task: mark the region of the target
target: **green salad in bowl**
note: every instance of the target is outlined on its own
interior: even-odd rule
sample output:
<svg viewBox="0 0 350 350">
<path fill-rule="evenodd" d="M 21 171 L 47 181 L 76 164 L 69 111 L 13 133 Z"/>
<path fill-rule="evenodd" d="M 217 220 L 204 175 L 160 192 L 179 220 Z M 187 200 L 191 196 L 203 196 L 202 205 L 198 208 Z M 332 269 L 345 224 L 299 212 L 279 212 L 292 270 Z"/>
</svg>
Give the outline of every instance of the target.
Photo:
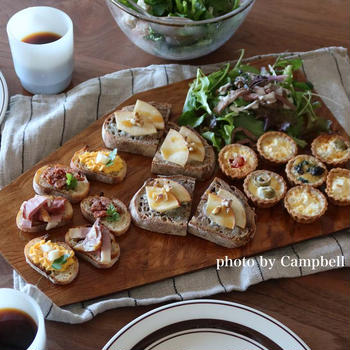
<svg viewBox="0 0 350 350">
<path fill-rule="evenodd" d="M 322 132 L 328 132 L 330 127 L 330 121 L 316 115 L 316 111 L 320 104 L 312 90 L 314 86 L 309 82 L 299 81 L 295 76 L 295 72 L 302 67 L 302 59 L 285 59 L 279 56 L 273 64 L 260 68 L 242 63 L 244 50 L 242 50 L 240 57 L 233 67 L 228 63 L 221 69 L 206 76 L 199 68 L 196 79 L 191 83 L 183 109 L 183 112 L 178 121 L 180 125 L 187 125 L 195 128 L 218 150 L 228 144 L 238 142 L 254 145 L 258 137 L 268 130 L 276 130 L 285 132 L 293 138 L 300 147 L 305 147 L 308 141 Z"/>
<path fill-rule="evenodd" d="M 236 31 L 243 21 L 254 4 L 254 0 L 139 0 L 135 2 L 131 0 L 105 0 L 114 18 L 119 26 L 132 42 L 147 52 L 163 58 L 178 60 L 192 59 L 208 54 L 224 44 Z"/>
</svg>

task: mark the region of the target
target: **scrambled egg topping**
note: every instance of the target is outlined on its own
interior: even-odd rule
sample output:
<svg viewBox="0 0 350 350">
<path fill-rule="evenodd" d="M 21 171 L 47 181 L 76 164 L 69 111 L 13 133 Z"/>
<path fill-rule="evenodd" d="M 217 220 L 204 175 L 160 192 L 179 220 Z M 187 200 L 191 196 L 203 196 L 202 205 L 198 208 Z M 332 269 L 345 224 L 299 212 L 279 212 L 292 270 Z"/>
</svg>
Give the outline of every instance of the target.
<svg viewBox="0 0 350 350">
<path fill-rule="evenodd" d="M 62 272 L 67 270 L 74 262 L 74 250 L 67 250 L 64 246 L 57 244 L 59 243 L 54 243 L 50 241 L 40 240 L 42 241 L 36 243 L 36 244 L 32 245 L 29 251 L 29 255 L 34 264 L 38 264 L 47 271 L 58 271 Z M 61 257 L 66 254 L 66 255 L 70 255 L 66 262 L 60 265 L 61 267 L 60 269 L 56 269 L 52 267 L 53 262 Z"/>
<path fill-rule="evenodd" d="M 333 160 L 340 160 L 344 158 L 349 154 L 350 150 L 349 148 L 343 149 L 340 148 L 337 144 L 337 139 L 332 139 L 327 142 L 321 143 L 318 147 L 317 151 L 324 159 L 332 161 Z"/>
<path fill-rule="evenodd" d="M 308 193 L 301 191 L 295 191 L 288 196 L 288 201 L 290 205 L 292 210 L 296 213 L 305 215 L 309 216 L 313 216 L 319 214 L 323 207 L 323 202 L 317 194 L 308 192 Z"/>
<path fill-rule="evenodd" d="M 107 166 L 109 159 L 108 157 L 110 153 L 109 151 L 96 151 L 92 152 L 85 152 L 79 155 L 79 162 L 86 166 L 90 171 L 101 172 L 108 174 L 115 172 L 119 172 L 124 166 L 123 160 L 117 155 L 113 161 L 112 165 Z"/>
<path fill-rule="evenodd" d="M 292 145 L 289 141 L 288 139 L 282 137 L 278 137 L 274 136 L 264 138 L 264 144 L 262 145 L 262 149 L 264 153 L 276 159 L 282 160 L 290 157 L 293 153 L 293 149 Z"/>
<path fill-rule="evenodd" d="M 342 176 L 338 176 L 333 180 L 331 188 L 332 192 L 338 197 L 350 200 L 350 178 L 348 177 Z"/>
</svg>

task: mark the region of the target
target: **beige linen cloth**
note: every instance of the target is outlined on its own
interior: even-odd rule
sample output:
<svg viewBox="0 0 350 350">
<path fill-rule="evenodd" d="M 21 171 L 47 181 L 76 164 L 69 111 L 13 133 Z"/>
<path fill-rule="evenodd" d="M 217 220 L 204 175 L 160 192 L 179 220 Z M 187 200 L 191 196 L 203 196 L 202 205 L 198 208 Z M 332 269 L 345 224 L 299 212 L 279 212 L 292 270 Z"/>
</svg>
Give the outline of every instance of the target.
<svg viewBox="0 0 350 350">
<path fill-rule="evenodd" d="M 97 119 L 104 115 L 132 95 L 141 91 L 169 84 L 195 76 L 197 67 L 187 65 L 169 64 L 124 70 L 89 80 L 75 87 L 67 93 L 53 96 L 36 95 L 32 97 L 18 95 L 12 96 L 7 114 L 1 126 L 0 175 L 0 187 L 3 187 Z M 234 290 L 243 291 L 252 285 L 271 279 L 296 277 L 330 269 L 329 267 L 312 269 L 308 267 L 282 267 L 280 259 L 284 255 L 294 259 L 344 257 L 346 266 L 350 266 L 350 243 L 348 230 L 265 253 L 264 258 L 276 258 L 276 265 L 271 269 L 261 266 L 259 257 L 253 257 L 254 266 L 250 267 L 224 268 L 219 271 L 214 267 L 165 280 L 111 295 L 106 297 L 75 304 L 62 308 L 57 306 L 35 286 L 25 282 L 18 274 L 14 272 L 14 287 L 34 297 L 39 302 L 46 319 L 69 323 L 78 323 L 88 321 L 100 313 L 113 308 L 151 304 L 204 297 L 223 292 L 228 292 Z M 350 107 L 350 70 L 349 59 L 344 48 L 330 47 L 311 52 L 290 54 L 290 56 L 300 56 L 303 60 L 303 69 L 308 79 L 313 82 L 316 90 L 320 95 L 325 96 L 324 101 L 349 134 L 350 122 L 348 114 Z M 220 64 L 201 67 L 206 73 L 219 68 Z M 230 256 L 229 249 L 226 254 Z"/>
</svg>

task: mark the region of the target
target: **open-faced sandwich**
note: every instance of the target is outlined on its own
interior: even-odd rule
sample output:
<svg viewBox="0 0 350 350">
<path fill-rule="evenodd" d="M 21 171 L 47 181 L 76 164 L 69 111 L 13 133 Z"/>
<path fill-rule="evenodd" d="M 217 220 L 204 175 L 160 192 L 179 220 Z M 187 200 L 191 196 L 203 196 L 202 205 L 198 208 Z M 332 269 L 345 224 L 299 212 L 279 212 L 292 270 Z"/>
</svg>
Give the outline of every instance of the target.
<svg viewBox="0 0 350 350">
<path fill-rule="evenodd" d="M 200 180 L 204 180 L 211 177 L 215 169 L 215 154 L 213 149 L 202 136 L 192 129 L 184 126 L 180 127 L 173 123 L 168 123 L 170 129 L 161 146 L 153 158 L 151 171 L 156 174 L 169 175 L 181 175 L 190 176 Z"/>
<path fill-rule="evenodd" d="M 104 269 L 112 267 L 118 260 L 120 255 L 120 248 L 113 235 L 102 223 L 100 219 L 97 219 L 92 227 L 82 226 L 69 229 L 65 236 L 66 243 L 75 251 L 78 256 L 87 261 L 97 268 Z"/>
<path fill-rule="evenodd" d="M 126 206 L 123 202 L 115 198 L 111 199 L 107 197 L 103 196 L 99 196 L 90 196 L 86 198 L 80 203 L 81 211 L 83 215 L 90 223 L 94 223 L 99 217 L 102 224 L 110 230 L 115 236 L 119 236 L 125 233 L 129 228 L 131 222 L 131 218 Z"/>
<path fill-rule="evenodd" d="M 138 99 L 135 105 L 124 107 L 122 110 L 118 110 L 108 116 L 104 122 L 102 129 L 102 137 L 106 147 L 113 149 L 116 148 L 121 151 L 144 155 L 152 158 L 156 152 L 159 142 L 162 137 L 171 112 L 171 104 L 153 102 L 147 103 Z"/>
<path fill-rule="evenodd" d="M 33 187 L 35 192 L 40 195 L 51 194 L 49 195 L 60 196 L 67 198 L 71 203 L 77 203 L 87 196 L 90 188 L 90 185 L 85 175 L 80 172 L 61 164 L 57 164 L 53 165 L 46 165 L 38 169 L 35 174 L 33 180 Z"/>
<path fill-rule="evenodd" d="M 233 248 L 242 246 L 248 243 L 254 237 L 256 229 L 255 216 L 254 209 L 249 206 L 248 201 L 244 194 L 234 186 L 229 186 L 225 181 L 215 177 L 213 181 L 202 196 L 195 214 L 191 219 L 188 225 L 188 232 L 199 237 L 228 248 Z"/>
<path fill-rule="evenodd" d="M 79 264 L 74 252 L 65 242 L 52 242 L 51 240 L 47 240 L 47 235 L 30 240 L 26 245 L 24 249 L 24 254 L 27 262 L 32 268 L 55 284 L 60 284 L 62 285 L 71 283 L 77 276 L 79 269 Z"/>
<path fill-rule="evenodd" d="M 117 149 L 111 150 L 105 149 L 101 149 L 90 151 L 87 146 L 74 153 L 70 165 L 72 169 L 79 171 L 85 175 L 90 180 L 98 181 L 109 184 L 115 184 L 121 182 L 125 178 L 127 170 L 126 162 L 117 154 Z"/>
<path fill-rule="evenodd" d="M 22 203 L 17 215 L 16 220 L 17 227 L 21 230 L 27 232 L 38 232 L 51 229 L 65 225 L 72 219 L 73 213 L 73 209 L 71 204 L 65 197 L 57 197 L 46 195 L 35 195 L 34 197 Z"/>
<path fill-rule="evenodd" d="M 192 198 L 195 185 L 195 180 L 194 178 L 177 175 L 178 176 L 151 178 L 146 180 L 143 185 L 131 200 L 129 207 L 133 222 L 137 226 L 150 231 L 175 235 L 185 236 L 187 233 L 187 225 L 191 212 Z"/>
</svg>

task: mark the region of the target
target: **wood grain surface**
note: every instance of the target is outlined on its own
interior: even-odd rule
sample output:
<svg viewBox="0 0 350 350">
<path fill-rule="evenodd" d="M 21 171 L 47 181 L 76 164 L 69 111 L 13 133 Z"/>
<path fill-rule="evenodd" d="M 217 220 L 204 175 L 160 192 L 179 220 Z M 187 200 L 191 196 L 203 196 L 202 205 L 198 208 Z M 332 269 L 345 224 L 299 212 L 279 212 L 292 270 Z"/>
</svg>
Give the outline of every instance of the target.
<svg viewBox="0 0 350 350">
<path fill-rule="evenodd" d="M 245 292 L 232 292 L 215 296 L 216 299 L 238 302 L 254 307 L 269 314 L 284 323 L 299 335 L 313 349 L 324 349 L 341 350 L 348 349 L 350 345 L 349 329 L 350 323 L 349 311 L 350 293 L 350 269 L 343 269 L 292 279 L 270 280 L 251 287 Z M 328 46 L 343 46 L 349 49 L 350 39 L 350 21 L 349 0 L 312 0 L 296 2 L 292 0 L 258 0 L 245 21 L 232 39 L 215 52 L 205 57 L 185 63 L 196 64 L 213 63 L 233 59 L 240 48 L 245 48 L 248 56 L 274 52 L 306 51 Z M 153 64 L 176 63 L 171 61 L 159 59 L 143 52 L 132 44 L 118 28 L 105 5 L 103 0 L 25 0 L 2 0 L 0 14 L 0 68 L 6 77 L 11 95 L 27 93 L 22 89 L 14 71 L 6 33 L 6 24 L 10 16 L 24 7 L 43 5 L 58 7 L 67 12 L 74 21 L 75 35 L 75 67 L 72 86 L 91 78 L 122 69 Z M 49 350 L 77 349 L 92 350 L 101 349 L 113 334 L 136 317 L 156 306 L 152 305 L 117 309 L 103 313 L 91 321 L 80 325 L 73 325 L 47 321 L 47 346 Z M 0 255 L 0 287 L 12 287 L 12 269 Z"/>
<path fill-rule="evenodd" d="M 69 164 L 73 153 L 87 144 L 92 148 L 104 146 L 101 137 L 101 126 L 105 118 L 101 118 L 28 171 L 0 192 L 0 210 L 6 210 L 8 215 L 0 217 L 0 225 L 3 229 L 0 235 L 0 251 L 9 262 L 27 281 L 37 286 L 43 291 L 58 305 L 65 305 L 98 297 L 196 270 L 216 264 L 216 259 L 227 255 L 231 258 L 246 257 L 322 235 L 329 234 L 350 226 L 350 218 L 346 215 L 349 208 L 330 205 L 325 215 L 313 224 L 298 224 L 291 219 L 281 203 L 273 208 L 257 209 L 257 231 L 253 240 L 242 248 L 228 249 L 190 235 L 182 237 L 159 234 L 144 230 L 132 225 L 127 233 L 118 239 L 121 247 L 121 257 L 118 263 L 110 269 L 100 271 L 85 261 L 81 261 L 78 278 L 69 286 L 55 286 L 28 266 L 23 255 L 23 247 L 27 241 L 38 235 L 19 231 L 15 224 L 15 216 L 22 202 L 34 196 L 32 181 L 35 171 L 44 164 L 53 163 Z M 97 182 L 91 182 L 90 194 L 98 194 L 102 192 L 107 196 L 116 197 L 128 205 L 132 196 L 148 177 L 154 176 L 150 170 L 152 158 L 127 153 L 121 153 L 128 166 L 126 179 L 118 185 L 108 185 Z M 140 93 L 130 98 L 116 109 L 135 103 L 137 98 L 147 101 L 168 102 L 173 106 L 171 119 L 175 120 L 181 113 L 188 87 L 189 80 Z M 211 180 L 196 183 L 193 203 L 193 213 L 198 203 L 201 195 L 210 184 Z M 338 132 L 345 134 L 331 113 L 323 104 L 322 110 L 318 111 L 319 115 L 333 121 L 333 126 Z M 79 205 L 75 205 L 73 223 L 69 226 L 76 226 L 86 224 L 80 212 Z M 51 240 L 63 240 L 67 226 L 49 232 Z M 272 60 L 260 60 L 255 66 L 267 65 Z M 242 187 L 242 181 L 233 181 L 226 179 L 231 184 Z M 85 288 L 89 282 L 95 288 Z M 216 175 L 225 178 L 219 170 Z M 300 77 L 304 79 L 300 71 Z"/>
</svg>

